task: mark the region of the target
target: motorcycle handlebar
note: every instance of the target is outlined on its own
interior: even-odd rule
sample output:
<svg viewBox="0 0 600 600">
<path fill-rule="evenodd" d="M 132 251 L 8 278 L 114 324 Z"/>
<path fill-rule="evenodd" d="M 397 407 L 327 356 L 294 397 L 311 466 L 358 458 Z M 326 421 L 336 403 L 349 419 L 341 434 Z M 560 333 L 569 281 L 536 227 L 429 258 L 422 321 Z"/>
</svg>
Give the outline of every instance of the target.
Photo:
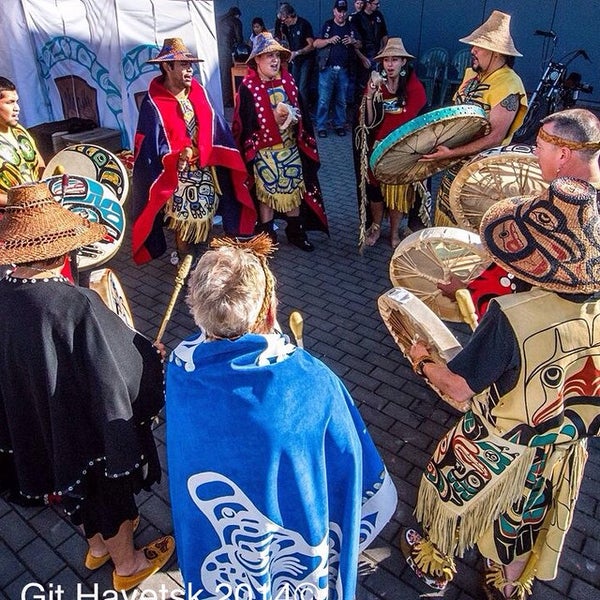
<svg viewBox="0 0 600 600">
<path fill-rule="evenodd" d="M 539 36 L 546 37 L 554 39 L 556 39 L 557 36 L 555 32 L 551 30 L 549 31 L 539 30 L 535 30 L 534 34 Z"/>
</svg>

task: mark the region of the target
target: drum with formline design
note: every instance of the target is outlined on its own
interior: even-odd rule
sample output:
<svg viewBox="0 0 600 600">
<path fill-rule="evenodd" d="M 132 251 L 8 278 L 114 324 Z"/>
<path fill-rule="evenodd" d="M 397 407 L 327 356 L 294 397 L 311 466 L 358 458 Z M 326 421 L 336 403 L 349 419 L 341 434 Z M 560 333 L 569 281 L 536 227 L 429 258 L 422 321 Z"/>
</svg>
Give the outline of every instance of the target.
<svg viewBox="0 0 600 600">
<path fill-rule="evenodd" d="M 89 178 L 95 180 L 108 187 L 113 191 L 118 201 L 123 204 L 127 197 L 129 189 L 129 180 L 128 171 L 119 158 L 109 151 L 97 145 L 81 143 L 70 146 L 57 153 L 48 163 L 43 174 L 43 179 L 59 174 L 65 173 Z"/>
<path fill-rule="evenodd" d="M 97 181 L 84 177 L 64 174 L 51 177 L 44 181 L 57 201 L 70 210 L 77 213 L 91 221 L 104 225 L 107 229 L 107 236 L 101 240 L 77 250 L 77 265 L 80 270 L 87 270 L 101 265 L 109 260 L 116 254 L 124 238 L 125 232 L 125 214 L 122 206 L 111 189 Z"/>
<path fill-rule="evenodd" d="M 452 148 L 464 144 L 476 137 L 484 134 L 489 124 L 485 111 L 477 105 L 458 105 L 437 109 L 419 116 L 405 123 L 386 136 L 374 149 L 371 155 L 370 166 L 375 176 L 380 182 L 392 184 L 406 184 L 423 180 L 457 162 L 460 159 L 449 159 L 420 161 L 421 157 L 432 152 L 437 146 L 442 145 Z"/>
</svg>

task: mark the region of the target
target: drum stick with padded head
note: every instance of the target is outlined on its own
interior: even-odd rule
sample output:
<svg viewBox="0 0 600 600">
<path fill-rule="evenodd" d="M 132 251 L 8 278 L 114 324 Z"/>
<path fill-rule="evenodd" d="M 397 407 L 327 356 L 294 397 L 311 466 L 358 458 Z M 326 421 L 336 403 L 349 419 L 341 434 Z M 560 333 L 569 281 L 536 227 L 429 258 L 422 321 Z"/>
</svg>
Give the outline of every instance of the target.
<svg viewBox="0 0 600 600">
<path fill-rule="evenodd" d="M 303 318 L 299 311 L 294 310 L 290 313 L 289 320 L 289 324 L 295 339 L 296 343 L 299 348 L 303 348 Z"/>
<path fill-rule="evenodd" d="M 176 303 L 179 294 L 189 273 L 193 259 L 193 255 L 187 254 L 183 259 L 178 269 L 175 279 L 175 285 L 168 305 L 160 326 L 154 343 L 156 344 L 160 343 L 165 331 Z"/>
<path fill-rule="evenodd" d="M 457 289 L 455 296 L 459 309 L 460 313 L 463 319 L 471 328 L 472 331 L 477 327 L 478 319 L 474 304 L 470 293 L 467 288 Z"/>
</svg>

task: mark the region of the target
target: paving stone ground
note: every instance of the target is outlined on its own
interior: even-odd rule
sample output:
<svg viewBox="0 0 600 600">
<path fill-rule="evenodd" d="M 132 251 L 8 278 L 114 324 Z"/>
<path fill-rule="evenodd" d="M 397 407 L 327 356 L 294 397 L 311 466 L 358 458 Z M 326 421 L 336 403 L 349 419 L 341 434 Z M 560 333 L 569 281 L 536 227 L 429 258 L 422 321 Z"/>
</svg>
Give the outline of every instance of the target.
<svg viewBox="0 0 600 600">
<path fill-rule="evenodd" d="M 328 138 L 318 140 L 322 159 L 321 180 L 330 221 L 330 237 L 318 232 L 309 234 L 317 249 L 312 253 L 305 253 L 289 245 L 280 232 L 280 248 L 271 263 L 278 280 L 279 321 L 286 332 L 289 313 L 296 308 L 304 315 L 304 346 L 334 370 L 349 388 L 396 483 L 399 501 L 395 517 L 362 558 L 357 600 L 412 600 L 425 592 L 401 559 L 397 537 L 402 526 L 415 524 L 412 514 L 420 475 L 438 439 L 460 416 L 436 397 L 410 370 L 379 317 L 375 300 L 389 288 L 388 263 L 392 252 L 386 227 L 379 243 L 358 256 L 356 248 L 357 215 L 350 137 L 339 138 L 331 132 Z M 78 532 L 53 508 L 26 508 L 10 505 L 0 497 L 0 597 L 12 600 L 81 600 L 111 598 L 111 563 L 92 573 L 83 566 L 86 544 Z M 572 528 L 568 535 L 556 580 L 536 583 L 533 600 L 600 600 L 600 444 L 593 440 Z M 175 271 L 167 256 L 141 267 L 133 266 L 127 242 L 109 266 L 118 274 L 132 308 L 137 328 L 151 338 L 155 336 L 173 287 Z M 165 471 L 162 485 L 140 496 L 141 524 L 135 539 L 140 546 L 160 534 L 172 532 L 168 490 L 168 475 Z M 475 600 L 483 597 L 479 586 L 481 565 L 473 551 L 459 561 L 459 573 L 443 596 L 450 600 Z M 147 580 L 131 598 L 167 598 L 182 585 L 175 557 L 164 571 Z M 169 350 L 194 330 L 193 322 L 180 298 L 163 339 Z M 161 455 L 165 455 L 165 422 L 155 430 Z"/>
</svg>

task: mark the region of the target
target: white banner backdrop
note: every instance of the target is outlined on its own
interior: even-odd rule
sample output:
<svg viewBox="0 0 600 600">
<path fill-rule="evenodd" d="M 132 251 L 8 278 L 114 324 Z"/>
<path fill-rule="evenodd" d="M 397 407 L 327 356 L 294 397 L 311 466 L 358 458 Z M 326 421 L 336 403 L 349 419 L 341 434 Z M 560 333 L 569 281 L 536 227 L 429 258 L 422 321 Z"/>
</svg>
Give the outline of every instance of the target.
<svg viewBox="0 0 600 600">
<path fill-rule="evenodd" d="M 138 114 L 137 103 L 141 93 L 145 92 L 151 79 L 159 73 L 157 66 L 145 64 L 148 59 L 157 54 L 165 37 L 181 37 L 191 51 L 205 61 L 198 64 L 197 78 L 205 86 L 217 109 L 222 111 L 213 1 L 207 0 L 3 0 L 3 18 L 0 23 L 0 74 L 12 80 L 17 87 L 22 113 L 21 122 L 26 126 L 78 116 L 96 119 L 100 126 L 120 130 L 123 147 L 131 148 Z"/>
</svg>

